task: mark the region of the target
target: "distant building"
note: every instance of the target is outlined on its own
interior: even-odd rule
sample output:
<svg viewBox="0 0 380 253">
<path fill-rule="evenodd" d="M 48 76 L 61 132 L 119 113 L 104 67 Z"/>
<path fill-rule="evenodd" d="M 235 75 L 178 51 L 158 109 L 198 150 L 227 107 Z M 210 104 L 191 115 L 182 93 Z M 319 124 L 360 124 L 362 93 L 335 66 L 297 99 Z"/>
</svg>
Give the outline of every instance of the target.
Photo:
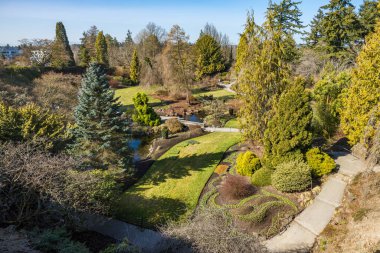
<svg viewBox="0 0 380 253">
<path fill-rule="evenodd" d="M 22 50 L 18 47 L 11 46 L 7 45 L 8 46 L 0 46 L 0 53 L 4 58 L 9 59 L 13 59 L 13 58 L 22 54 Z"/>
</svg>

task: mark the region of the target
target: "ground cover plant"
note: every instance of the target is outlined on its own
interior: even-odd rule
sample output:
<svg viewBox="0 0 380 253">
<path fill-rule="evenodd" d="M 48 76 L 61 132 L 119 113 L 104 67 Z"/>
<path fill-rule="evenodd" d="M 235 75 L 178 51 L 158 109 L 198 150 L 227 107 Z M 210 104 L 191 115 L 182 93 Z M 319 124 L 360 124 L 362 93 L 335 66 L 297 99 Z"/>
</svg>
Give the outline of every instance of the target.
<svg viewBox="0 0 380 253">
<path fill-rule="evenodd" d="M 147 226 L 153 226 L 170 219 L 178 220 L 189 216 L 194 210 L 198 202 L 198 199 L 205 185 L 219 163 L 225 151 L 231 146 L 239 142 L 240 138 L 240 133 L 213 133 L 182 142 L 173 147 L 157 160 L 138 183 L 125 192 L 120 203 L 119 218 L 132 223 Z"/>
</svg>

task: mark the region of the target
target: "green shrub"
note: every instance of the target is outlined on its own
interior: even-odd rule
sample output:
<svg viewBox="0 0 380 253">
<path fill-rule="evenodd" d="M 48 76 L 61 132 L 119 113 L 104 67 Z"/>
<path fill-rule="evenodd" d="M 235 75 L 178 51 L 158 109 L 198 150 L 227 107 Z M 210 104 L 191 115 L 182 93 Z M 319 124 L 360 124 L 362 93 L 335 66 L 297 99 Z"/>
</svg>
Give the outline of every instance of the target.
<svg viewBox="0 0 380 253">
<path fill-rule="evenodd" d="M 135 110 L 134 114 L 132 116 L 133 121 L 143 125 L 150 126 L 152 126 L 151 127 L 160 125 L 161 121 L 160 117 L 157 114 L 152 107 L 148 104 L 149 102 L 148 96 L 144 93 L 137 93 L 135 97 L 133 99 Z"/>
<path fill-rule="evenodd" d="M 31 233 L 31 241 L 34 248 L 43 252 L 48 252 L 69 253 L 89 253 L 89 250 L 84 244 L 77 242 L 71 240 L 70 235 L 64 228 L 56 228 L 54 229 L 49 229 L 40 231 L 36 230 Z"/>
<path fill-rule="evenodd" d="M 169 128 L 168 130 L 167 126 L 164 126 L 161 130 L 161 135 L 162 139 L 168 139 L 169 135 Z"/>
<path fill-rule="evenodd" d="M 261 163 L 259 158 L 257 158 L 255 154 L 250 151 L 247 151 L 247 152 L 239 154 L 236 161 L 236 169 L 239 174 L 243 176 L 250 176 L 257 170 L 261 167 Z"/>
<path fill-rule="evenodd" d="M 19 108 L 14 108 L 6 105 L 0 102 L 0 141 L 37 141 L 40 139 L 44 139 L 44 145 L 46 149 L 51 149 L 63 141 L 67 136 L 66 127 L 62 117 L 60 115 L 54 114 L 47 110 L 44 110 L 40 107 L 31 103 Z"/>
<path fill-rule="evenodd" d="M 313 177 L 320 177 L 324 175 L 329 174 L 336 166 L 335 161 L 329 156 L 318 148 L 314 148 L 309 150 L 306 154 L 306 158 L 307 162 L 311 169 Z"/>
<path fill-rule="evenodd" d="M 269 155 L 263 158 L 263 165 L 271 169 L 273 169 L 280 164 L 285 162 L 297 160 L 298 161 L 304 161 L 304 156 L 300 150 L 296 150 L 296 151 L 287 153 L 282 155 Z"/>
<path fill-rule="evenodd" d="M 311 172 L 309 166 L 304 162 L 297 160 L 289 161 L 281 164 L 277 166 L 275 171 L 272 175 L 272 185 L 278 190 L 285 192 L 293 192 L 302 191 L 308 188 L 311 184 Z"/>
<path fill-rule="evenodd" d="M 252 176 L 251 181 L 253 185 L 261 187 L 269 185 L 271 185 L 271 178 L 273 171 L 273 170 L 263 167 L 256 171 Z"/>
<path fill-rule="evenodd" d="M 177 118 L 170 118 L 172 119 L 168 119 L 165 123 L 165 124 L 169 130 L 171 134 L 172 133 L 173 134 L 181 132 L 183 130 L 183 126 Z"/>
</svg>

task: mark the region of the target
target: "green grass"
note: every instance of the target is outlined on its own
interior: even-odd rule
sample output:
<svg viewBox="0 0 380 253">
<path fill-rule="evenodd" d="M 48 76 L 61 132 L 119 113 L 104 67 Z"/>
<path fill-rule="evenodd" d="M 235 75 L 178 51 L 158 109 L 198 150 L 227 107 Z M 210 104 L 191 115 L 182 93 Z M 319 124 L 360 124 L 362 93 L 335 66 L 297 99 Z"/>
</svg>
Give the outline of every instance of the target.
<svg viewBox="0 0 380 253">
<path fill-rule="evenodd" d="M 132 106 L 133 104 L 133 98 L 137 93 L 142 92 L 148 95 L 150 104 L 159 103 L 160 103 L 160 100 L 153 98 L 152 96 L 156 90 L 156 88 L 154 87 L 132 86 L 134 87 L 131 87 L 120 89 L 115 90 L 115 97 L 119 97 L 119 100 L 123 105 L 128 106 Z"/>
<path fill-rule="evenodd" d="M 196 90 L 193 90 L 193 96 L 197 98 L 199 97 L 206 96 L 211 96 L 211 95 L 215 98 L 231 99 L 235 97 L 235 94 L 230 92 L 223 89 L 221 89 L 213 91 L 202 91 L 198 89 L 194 89 Z"/>
<path fill-rule="evenodd" d="M 239 128 L 240 130 L 240 125 L 237 119 L 232 119 L 230 120 L 226 123 L 224 127 L 227 128 Z"/>
<path fill-rule="evenodd" d="M 240 133 L 212 133 L 200 137 L 194 138 L 195 142 L 184 141 L 178 144 L 173 147 L 156 161 L 139 182 L 125 192 L 120 203 L 120 207 L 118 218 L 128 222 L 147 227 L 151 227 L 163 223 L 168 220 L 178 220 L 188 217 L 193 212 L 197 205 L 199 197 L 204 187 L 227 149 L 240 141 Z"/>
</svg>

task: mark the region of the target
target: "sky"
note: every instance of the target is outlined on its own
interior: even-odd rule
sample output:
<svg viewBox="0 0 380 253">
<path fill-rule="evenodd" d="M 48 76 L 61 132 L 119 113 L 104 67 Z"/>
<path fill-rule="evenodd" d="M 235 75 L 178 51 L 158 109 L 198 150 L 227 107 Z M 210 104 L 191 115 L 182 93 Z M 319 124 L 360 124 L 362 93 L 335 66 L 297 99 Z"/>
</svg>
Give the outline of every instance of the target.
<svg viewBox="0 0 380 253">
<path fill-rule="evenodd" d="M 130 30 L 134 36 L 145 27 L 147 23 L 153 22 L 168 30 L 175 24 L 180 25 L 190 37 L 190 41 L 195 41 L 198 37 L 200 31 L 207 22 L 212 24 L 221 32 L 227 34 L 233 44 L 238 44 L 239 34 L 243 29 L 247 11 L 253 10 L 257 23 L 263 23 L 268 0 L 190 0 L 186 1 L 176 0 L 77 0 L 0 0 L 0 45 L 19 45 L 18 41 L 25 38 L 30 39 L 39 39 L 43 38 L 54 39 L 55 27 L 55 22 L 62 21 L 65 26 L 70 43 L 79 43 L 83 32 L 87 30 L 93 25 L 121 41 L 125 38 L 127 31 Z M 330 0 L 303 0 L 300 7 L 303 14 L 302 19 L 305 25 L 309 24 L 320 6 L 327 4 Z M 357 9 L 364 0 L 351 0 Z M 276 3 L 281 0 L 271 0 Z M 301 43 L 300 38 L 296 40 Z"/>
</svg>

